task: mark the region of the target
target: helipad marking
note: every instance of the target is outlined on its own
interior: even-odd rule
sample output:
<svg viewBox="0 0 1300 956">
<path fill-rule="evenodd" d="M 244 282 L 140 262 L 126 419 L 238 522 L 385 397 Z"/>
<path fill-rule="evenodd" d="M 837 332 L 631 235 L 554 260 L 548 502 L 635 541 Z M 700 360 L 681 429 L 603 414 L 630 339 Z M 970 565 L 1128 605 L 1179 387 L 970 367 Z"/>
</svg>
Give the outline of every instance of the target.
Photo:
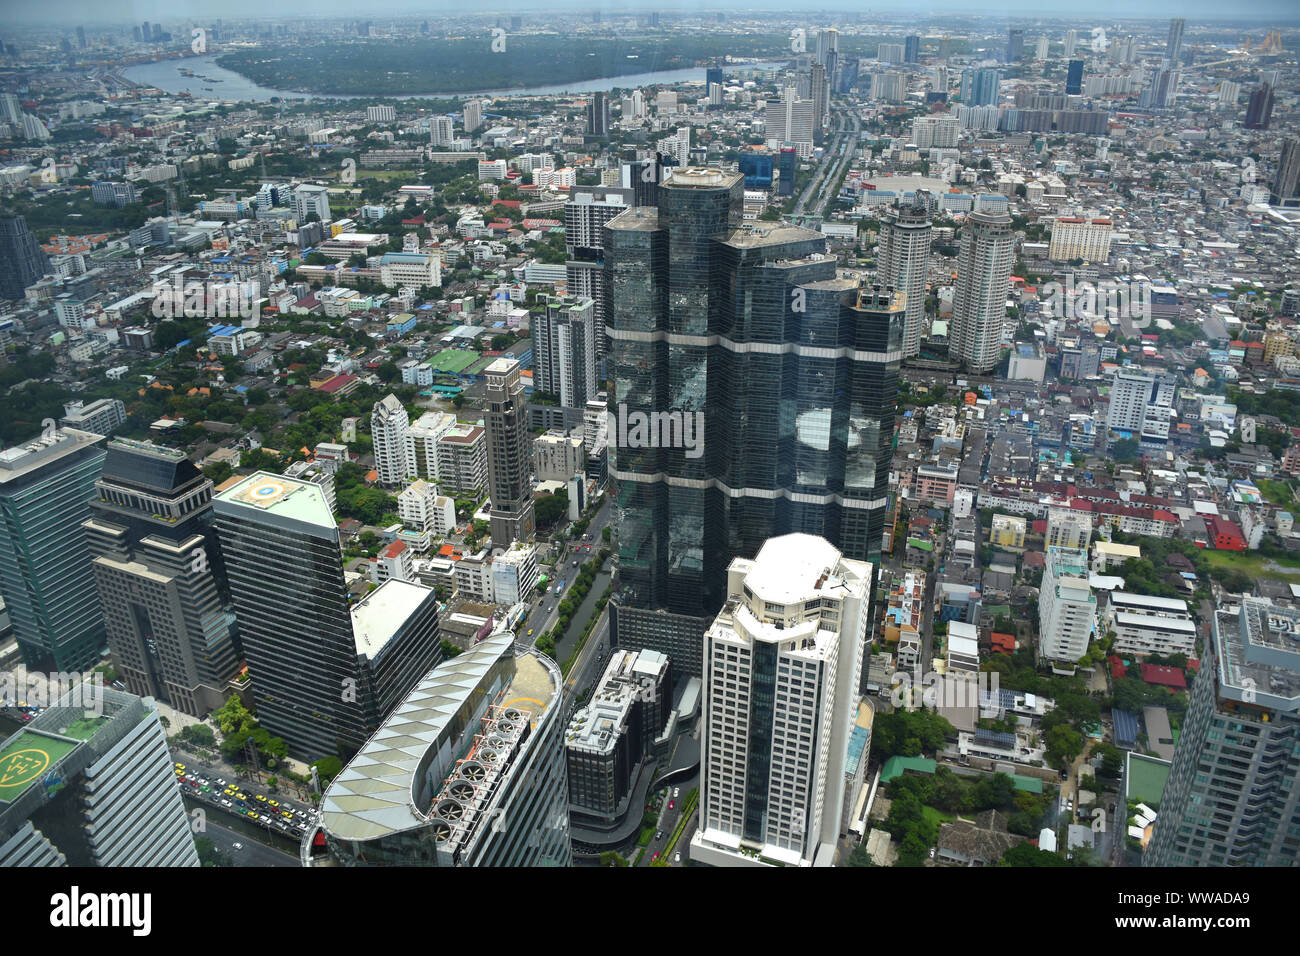
<svg viewBox="0 0 1300 956">
<path fill-rule="evenodd" d="M 0 788 L 12 788 L 26 786 L 47 768 L 51 762 L 50 754 L 42 748 L 26 748 L 9 754 L 0 760 Z"/>
</svg>

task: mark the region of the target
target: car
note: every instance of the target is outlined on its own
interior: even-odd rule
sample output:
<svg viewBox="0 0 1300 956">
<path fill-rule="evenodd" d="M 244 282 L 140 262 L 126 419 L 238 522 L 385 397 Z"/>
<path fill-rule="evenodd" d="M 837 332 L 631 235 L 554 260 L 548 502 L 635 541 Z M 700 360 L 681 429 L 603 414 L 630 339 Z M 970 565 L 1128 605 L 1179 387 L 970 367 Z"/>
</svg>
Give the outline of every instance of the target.
<svg viewBox="0 0 1300 956">
<path fill-rule="evenodd" d="M 674 800 L 680 796 L 680 788 L 678 787 L 673 789 L 673 794 Z"/>
<path fill-rule="evenodd" d="M 232 843 L 232 848 L 238 850 L 243 848 L 243 844 L 239 842 Z"/>
<path fill-rule="evenodd" d="M 183 772 L 186 770 L 186 766 L 182 763 L 175 763 L 175 768 L 179 771 Z"/>
<path fill-rule="evenodd" d="M 280 806 L 279 802 L 274 799 L 270 799 L 268 802 L 269 806 L 273 808 L 277 808 Z"/>
<path fill-rule="evenodd" d="M 180 769 L 176 769 L 174 772 L 176 776 L 177 776 L 183 779 L 185 775 L 184 770 Z"/>
<path fill-rule="evenodd" d="M 233 788 L 227 787 L 222 791 L 224 796 L 233 796 L 236 792 Z"/>
<path fill-rule="evenodd" d="M 267 799 L 264 795 L 260 794 L 255 794 L 255 800 L 262 803 L 266 803 Z"/>
<path fill-rule="evenodd" d="M 681 863 L 681 855 L 680 851 L 676 851 L 674 855 L 674 863 Z"/>
<path fill-rule="evenodd" d="M 256 811 L 250 810 L 245 811 L 246 816 L 256 819 L 258 815 Z"/>
<path fill-rule="evenodd" d="M 232 802 L 228 799 L 222 799 L 220 802 L 223 807 L 230 808 L 232 807 Z"/>
<path fill-rule="evenodd" d="M 260 822 L 266 824 L 270 824 L 270 817 L 266 815 L 260 815 L 258 818 Z"/>
<path fill-rule="evenodd" d="M 283 819 L 292 820 L 294 815 L 291 811 L 287 810 L 282 810 L 280 814 Z"/>
<path fill-rule="evenodd" d="M 211 793 L 211 787 L 204 785 L 200 785 L 199 788 L 201 792 L 207 793 Z"/>
<path fill-rule="evenodd" d="M 216 782 L 217 786 L 224 788 L 228 786 L 228 782 L 223 779 L 219 778 Z"/>
<path fill-rule="evenodd" d="M 651 863 L 652 862 L 657 861 L 661 853 L 657 851 L 653 854 Z"/>
<path fill-rule="evenodd" d="M 675 800 L 670 800 L 668 806 L 668 810 L 674 809 L 675 805 Z"/>
<path fill-rule="evenodd" d="M 656 834 L 655 839 L 658 840 L 662 839 L 663 835 L 663 831 L 659 830 Z"/>
<path fill-rule="evenodd" d="M 247 800 L 247 796 L 241 792 L 236 792 L 235 799 L 240 802 L 244 802 Z"/>
<path fill-rule="evenodd" d="M 578 566 L 578 562 L 575 558 L 572 562 L 572 567 L 576 568 Z"/>
<path fill-rule="evenodd" d="M 527 636 L 529 637 L 533 636 L 534 632 L 534 628 L 529 628 L 527 632 Z"/>
</svg>

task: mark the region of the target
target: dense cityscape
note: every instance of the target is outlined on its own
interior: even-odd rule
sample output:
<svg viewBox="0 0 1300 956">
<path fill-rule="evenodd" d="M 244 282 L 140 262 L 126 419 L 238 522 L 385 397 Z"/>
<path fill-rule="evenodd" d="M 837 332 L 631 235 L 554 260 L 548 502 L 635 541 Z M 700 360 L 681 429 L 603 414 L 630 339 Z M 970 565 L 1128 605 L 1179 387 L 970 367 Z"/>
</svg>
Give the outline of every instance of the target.
<svg viewBox="0 0 1300 956">
<path fill-rule="evenodd" d="M 0 865 L 19 867 L 1053 867 L 1089 869 L 1298 866 L 1300 858 L 1300 72 L 1300 24 L 1282 17 L 1113 19 L 1096 16 L 643 10 L 616 8 L 513 12 L 239 17 L 178 9 L 160 22 L 37 20 L 0 29 Z"/>
</svg>

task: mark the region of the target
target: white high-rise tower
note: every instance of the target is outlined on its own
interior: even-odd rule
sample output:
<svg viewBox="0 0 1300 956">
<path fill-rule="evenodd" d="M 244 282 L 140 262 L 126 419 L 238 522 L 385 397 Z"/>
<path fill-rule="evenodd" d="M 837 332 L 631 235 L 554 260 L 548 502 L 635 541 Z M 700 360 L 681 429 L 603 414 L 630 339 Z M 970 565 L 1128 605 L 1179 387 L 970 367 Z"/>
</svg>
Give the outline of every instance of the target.
<svg viewBox="0 0 1300 956">
<path fill-rule="evenodd" d="M 974 212 L 968 218 L 962 233 L 949 348 L 949 356 L 965 363 L 969 372 L 989 372 L 997 366 L 1014 252 L 1014 237 L 1009 216 L 1005 213 Z"/>
<path fill-rule="evenodd" d="M 763 859 L 796 866 L 832 865 L 842 817 L 844 765 L 858 699 L 858 689 L 868 628 L 872 564 L 843 558 L 840 551 L 819 536 L 792 534 L 768 539 L 755 559 L 736 558 L 728 568 L 728 599 L 704 637 L 704 727 L 699 830 L 691 842 L 691 859 L 715 865 L 762 865 Z"/>
</svg>

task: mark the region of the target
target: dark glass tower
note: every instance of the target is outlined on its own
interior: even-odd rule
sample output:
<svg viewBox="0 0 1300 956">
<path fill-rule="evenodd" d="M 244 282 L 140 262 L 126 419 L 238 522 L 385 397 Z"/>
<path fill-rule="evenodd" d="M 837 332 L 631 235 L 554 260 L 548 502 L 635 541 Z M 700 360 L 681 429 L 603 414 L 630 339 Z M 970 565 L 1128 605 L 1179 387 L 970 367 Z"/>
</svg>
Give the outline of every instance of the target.
<svg viewBox="0 0 1300 956">
<path fill-rule="evenodd" d="M 212 523 L 212 483 L 178 450 L 116 438 L 108 443 L 103 475 L 96 484 L 96 496 L 90 501 L 92 517 L 83 523 L 114 661 L 131 693 L 160 700 L 196 717 L 223 704 L 240 656 L 234 636 L 235 616 L 230 604 L 221 552 Z"/>
<path fill-rule="evenodd" d="M 1067 95 L 1079 95 L 1082 91 L 1082 84 L 1083 68 L 1084 64 L 1082 60 L 1071 60 L 1068 64 L 1066 87 L 1065 91 Z"/>
<path fill-rule="evenodd" d="M 1261 83 L 1249 96 L 1245 125 L 1245 129 L 1267 130 L 1270 125 L 1274 99 L 1273 88 L 1269 83 Z"/>
<path fill-rule="evenodd" d="M 0 299 L 23 299 L 26 287 L 33 284 L 49 271 L 48 259 L 35 237 L 28 229 L 24 217 L 0 218 Z"/>
<path fill-rule="evenodd" d="M 434 590 L 391 578 L 351 608 L 344 578 L 338 530 L 322 490 L 313 483 L 260 471 L 216 495 L 213 504 L 227 575 L 250 673 L 254 708 L 261 724 L 287 743 L 290 755 L 309 761 L 332 755 L 347 761 L 367 740 L 396 705 L 441 658 Z"/>
<path fill-rule="evenodd" d="M 606 226 L 614 387 L 611 471 L 617 482 L 618 583 L 612 604 L 616 640 L 622 645 L 663 650 L 683 673 L 700 674 L 703 630 L 726 596 L 726 567 L 734 556 L 753 556 L 769 537 L 795 531 L 822 535 L 852 558 L 871 559 L 880 553 L 903 330 L 903 298 L 886 290 L 864 289 L 859 276 L 839 275 L 819 233 L 777 224 L 742 225 L 743 176 L 711 169 L 687 169 L 661 185 L 659 208 L 635 207 Z M 648 431 L 636 432 L 638 412 L 651 422 Z M 701 423 L 705 441 L 694 443 L 696 422 Z"/>
</svg>

